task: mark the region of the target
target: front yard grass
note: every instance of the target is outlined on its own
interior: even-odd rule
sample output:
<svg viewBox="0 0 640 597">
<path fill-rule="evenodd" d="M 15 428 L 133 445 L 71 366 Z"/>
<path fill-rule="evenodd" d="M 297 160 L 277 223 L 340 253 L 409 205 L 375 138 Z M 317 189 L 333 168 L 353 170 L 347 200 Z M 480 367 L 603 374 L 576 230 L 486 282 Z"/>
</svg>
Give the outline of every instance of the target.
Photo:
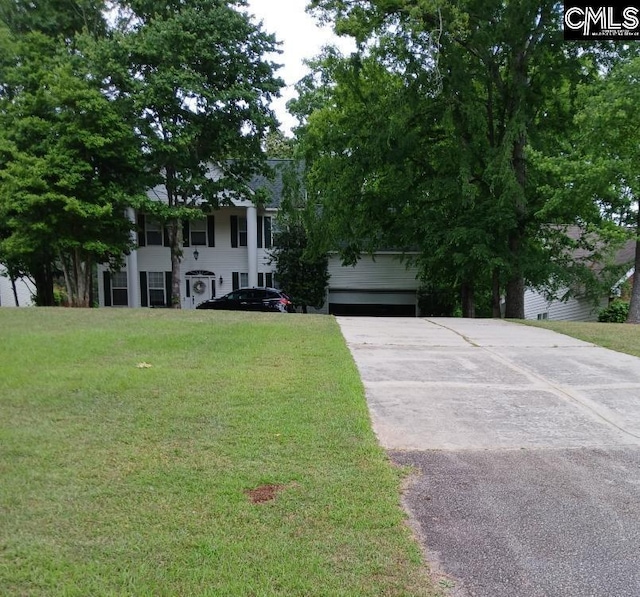
<svg viewBox="0 0 640 597">
<path fill-rule="evenodd" d="M 0 593 L 4 595 L 63 596 L 430 596 L 435 594 L 400 506 L 401 471 L 392 467 L 372 433 L 359 377 L 335 321 L 331 317 L 162 310 L 80 309 L 0 309 Z"/>
<path fill-rule="evenodd" d="M 533 321 L 527 320 L 521 322 L 531 325 L 548 329 L 616 351 L 640 357 L 640 326 L 628 324 L 589 322 L 553 321 Z"/>
</svg>

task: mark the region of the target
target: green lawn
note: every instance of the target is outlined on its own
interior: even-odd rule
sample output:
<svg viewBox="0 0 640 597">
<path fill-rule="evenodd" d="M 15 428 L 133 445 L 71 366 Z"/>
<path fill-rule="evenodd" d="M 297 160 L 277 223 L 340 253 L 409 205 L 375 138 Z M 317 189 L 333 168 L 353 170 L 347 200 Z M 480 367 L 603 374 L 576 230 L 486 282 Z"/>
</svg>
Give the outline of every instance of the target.
<svg viewBox="0 0 640 597">
<path fill-rule="evenodd" d="M 640 325 L 623 324 L 588 322 L 550 321 L 532 321 L 528 320 L 520 322 L 552 330 L 617 351 L 640 357 Z"/>
<path fill-rule="evenodd" d="M 361 384 L 333 317 L 114 309 L 86 310 L 0 308 L 0 594 L 38 596 L 401 596 L 435 595 L 400 506 L 401 473 L 390 464 L 371 431 Z"/>
</svg>

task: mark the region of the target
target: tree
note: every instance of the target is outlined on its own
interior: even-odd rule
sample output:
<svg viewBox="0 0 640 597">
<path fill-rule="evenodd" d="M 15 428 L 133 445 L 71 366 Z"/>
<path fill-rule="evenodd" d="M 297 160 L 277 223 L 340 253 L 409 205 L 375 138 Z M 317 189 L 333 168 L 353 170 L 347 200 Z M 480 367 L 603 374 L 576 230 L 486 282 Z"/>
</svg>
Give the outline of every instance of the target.
<svg viewBox="0 0 640 597">
<path fill-rule="evenodd" d="M 546 266 L 552 249 L 547 242 L 549 224 L 576 222 L 586 205 L 549 206 L 537 187 L 542 176 L 532 155 L 553 151 L 569 130 L 576 86 L 596 73 L 595 65 L 609 56 L 602 48 L 590 53 L 576 45 L 562 44 L 561 3 L 524 1 L 510 4 L 495 0 L 470 0 L 460 3 L 411 2 L 404 0 L 316 0 L 310 4 L 335 23 L 336 31 L 354 36 L 360 52 L 343 60 L 327 53 L 322 61 L 320 75 L 300 85 L 301 98 L 291 106 L 304 121 L 300 132 L 309 166 L 310 187 L 319 193 L 335 236 L 355 258 L 360 251 L 389 246 L 418 251 L 425 278 L 457 286 L 464 299 L 464 315 L 473 316 L 473 297 L 477 288 L 492 288 L 496 314 L 501 288 L 506 290 L 506 317 L 524 317 L 524 284 L 541 282 L 549 272 Z"/>
<path fill-rule="evenodd" d="M 88 40 L 104 30 L 103 3 L 92 0 L 34 4 L 18 0 L 1 4 L 3 53 L 0 62 L 0 216 L 4 224 L 0 236 L 0 258 L 12 272 L 31 276 L 37 287 L 36 304 L 54 305 L 53 282 L 59 273 L 63 273 L 71 305 L 89 306 L 90 278 L 95 262 L 116 261 L 129 247 L 129 225 L 124 212 L 140 191 L 140 149 L 133 130 L 115 104 L 103 94 L 84 51 Z"/>
<path fill-rule="evenodd" d="M 262 146 L 266 132 L 277 128 L 277 123 L 268 105 L 272 96 L 278 93 L 283 81 L 274 76 L 275 65 L 262 57 L 276 50 L 276 41 L 240 10 L 244 5 L 243 0 L 191 0 L 132 0 L 121 2 L 116 33 L 108 49 L 108 82 L 113 93 L 132 100 L 149 172 L 155 177 L 155 183 L 163 187 L 167 202 L 153 206 L 154 214 L 166 223 L 171 251 L 172 273 L 172 306 L 180 308 L 180 263 L 182 255 L 182 220 L 201 217 L 201 209 L 209 210 L 230 201 L 233 196 L 252 197 L 248 182 L 253 173 L 268 173 Z"/>
<path fill-rule="evenodd" d="M 271 131 L 267 134 L 264 145 L 264 152 L 269 159 L 290 159 L 294 157 L 295 151 L 295 143 L 294 139 L 287 137 L 279 130 Z"/>
<path fill-rule="evenodd" d="M 585 95 L 584 106 L 576 116 L 575 156 L 569 165 L 575 169 L 573 180 L 579 183 L 577 191 L 592 198 L 604 218 L 632 230 L 636 241 L 635 270 L 627 323 L 640 323 L 640 266 L 640 172 L 638 168 L 640 161 L 640 117 L 637 109 L 640 102 L 640 90 L 638 84 L 640 77 L 640 58 L 637 57 L 617 65 L 603 77 L 600 85 L 583 90 Z"/>
<path fill-rule="evenodd" d="M 273 261 L 276 265 L 275 275 L 279 285 L 291 298 L 295 306 L 300 306 L 305 314 L 308 306 L 319 309 L 324 305 L 329 277 L 328 268 L 328 256 L 315 237 L 322 234 L 319 227 L 314 205 L 308 202 L 307 195 L 302 179 L 301 162 L 292 161 L 282 168 L 283 194 L 277 221 L 277 230 L 274 236 L 274 247 L 271 253 Z"/>
<path fill-rule="evenodd" d="M 307 307 L 311 306 L 318 309 L 322 307 L 326 299 L 326 290 L 329 276 L 328 271 L 328 259 L 326 255 L 317 256 L 310 252 L 307 232 L 302 222 L 294 220 L 286 223 L 281 222 L 279 230 L 274 236 L 274 248 L 272 253 L 276 266 L 275 274 L 279 285 L 291 298 L 294 305 L 302 308 L 303 312 L 307 314 Z"/>
<path fill-rule="evenodd" d="M 126 207 L 134 203 L 136 193 L 142 192 L 139 182 L 141 160 L 136 138 L 115 107 L 88 78 L 81 60 L 61 49 L 46 59 L 36 50 L 55 43 L 37 32 L 22 36 L 20 53 L 22 60 L 16 76 L 21 79 L 37 77 L 41 86 L 37 91 L 23 89 L 3 105 L 2 115 L 4 144 L 0 162 L 0 215 L 8 229 L 0 241 L 0 259 L 17 269 L 30 273 L 36 281 L 38 304 L 52 305 L 52 279 L 58 267 L 63 274 L 71 306 L 90 307 L 91 272 L 95 263 L 111 261 L 118 264 L 121 255 L 130 248 L 130 225 L 125 214 Z"/>
</svg>

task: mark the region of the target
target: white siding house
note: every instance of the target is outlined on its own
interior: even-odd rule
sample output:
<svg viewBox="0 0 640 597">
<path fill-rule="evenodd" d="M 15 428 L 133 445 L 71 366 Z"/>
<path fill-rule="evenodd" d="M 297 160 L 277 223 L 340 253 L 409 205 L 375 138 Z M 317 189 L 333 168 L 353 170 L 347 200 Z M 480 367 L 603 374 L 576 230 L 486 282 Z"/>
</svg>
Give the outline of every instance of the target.
<svg viewBox="0 0 640 597">
<path fill-rule="evenodd" d="M 609 297 L 603 297 L 597 305 L 594 305 L 592 301 L 581 298 L 572 297 L 566 301 L 562 301 L 556 298 L 549 299 L 542 293 L 528 288 L 525 292 L 525 319 L 539 319 L 578 321 L 597 321 L 599 311 L 609 305 Z"/>
<path fill-rule="evenodd" d="M 592 300 L 578 296 L 574 296 L 565 301 L 558 299 L 567 292 L 568 288 L 562 288 L 557 292 L 555 297 L 547 297 L 543 292 L 533 289 L 525 289 L 525 319 L 539 319 L 581 321 L 597 321 L 600 310 L 609 306 L 611 299 L 620 293 L 620 288 L 624 282 L 630 279 L 635 269 L 631 268 L 626 274 L 613 285 L 609 292 L 605 293 L 595 304 Z M 627 267 L 634 262 L 635 248 L 635 240 L 630 240 L 614 254 L 611 265 Z M 603 263 L 595 262 L 591 265 L 593 271 L 601 275 L 603 267 Z M 578 238 L 579 230 L 572 228 L 567 233 L 574 238 Z M 589 254 L 582 251 L 576 251 L 576 258 L 583 258 Z"/>
<path fill-rule="evenodd" d="M 274 265 L 269 263 L 273 220 L 276 210 L 271 208 L 259 209 L 248 202 L 238 201 L 236 206 L 222 208 L 184 226 L 183 258 L 181 264 L 181 307 L 188 309 L 207 299 L 225 294 L 238 287 L 272 285 Z M 171 256 L 166 237 L 160 224 L 144 214 L 136 214 L 137 230 L 137 248 L 127 257 L 125 270 L 118 272 L 111 272 L 103 266 L 98 277 L 100 306 L 157 307 L 169 306 L 171 291 Z"/>
<path fill-rule="evenodd" d="M 277 286 L 274 274 L 276 264 L 271 262 L 272 236 L 282 192 L 282 181 L 277 175 L 275 181 L 257 180 L 251 185 L 254 190 L 267 185 L 272 199 L 268 206 L 258 207 L 246 199 L 234 200 L 234 206 L 224 207 L 204 215 L 201 220 L 188 223 L 183 228 L 184 241 L 181 268 L 181 307 L 190 310 L 206 299 L 226 294 L 240 287 Z M 417 272 L 406 268 L 398 259 L 399 253 L 382 252 L 373 258 L 365 257 L 354 267 L 342 267 L 336 255 L 331 257 L 329 268 L 330 278 L 326 304 L 321 313 L 356 313 L 416 315 Z M 104 265 L 98 269 L 99 303 L 101 307 L 169 307 L 171 292 L 171 261 L 168 240 L 161 224 L 148 215 L 131 211 L 128 216 L 136 225 L 135 249 L 126 257 L 126 266 L 121 272 L 112 272 Z M 162 189 L 154 189 L 148 196 L 163 201 Z M 282 160 L 270 160 L 271 167 L 277 167 Z"/>
<path fill-rule="evenodd" d="M 32 306 L 35 293 L 35 287 L 31 281 L 26 278 L 18 278 L 12 283 L 11 279 L 6 274 L 6 268 L 0 264 L 0 307 L 19 307 Z M 15 285 L 15 293 L 14 290 L 14 283 Z"/>
</svg>

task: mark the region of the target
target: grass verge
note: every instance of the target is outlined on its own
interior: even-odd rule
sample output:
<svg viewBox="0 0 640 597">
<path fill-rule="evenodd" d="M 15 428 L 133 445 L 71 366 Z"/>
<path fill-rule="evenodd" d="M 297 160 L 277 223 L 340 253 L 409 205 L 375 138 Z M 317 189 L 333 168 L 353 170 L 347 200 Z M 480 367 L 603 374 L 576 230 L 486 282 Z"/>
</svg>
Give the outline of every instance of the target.
<svg viewBox="0 0 640 597">
<path fill-rule="evenodd" d="M 358 374 L 333 318 L 326 317 L 157 310 L 33 309 L 0 309 L 0 588 L 7 595 L 293 596 L 298 595 L 415 596 L 435 594 L 399 504 L 401 472 L 393 468 L 373 436 Z"/>
<path fill-rule="evenodd" d="M 640 326 L 629 324 L 590 322 L 519 320 L 520 323 L 548 329 L 616 351 L 640 357 Z"/>
</svg>

